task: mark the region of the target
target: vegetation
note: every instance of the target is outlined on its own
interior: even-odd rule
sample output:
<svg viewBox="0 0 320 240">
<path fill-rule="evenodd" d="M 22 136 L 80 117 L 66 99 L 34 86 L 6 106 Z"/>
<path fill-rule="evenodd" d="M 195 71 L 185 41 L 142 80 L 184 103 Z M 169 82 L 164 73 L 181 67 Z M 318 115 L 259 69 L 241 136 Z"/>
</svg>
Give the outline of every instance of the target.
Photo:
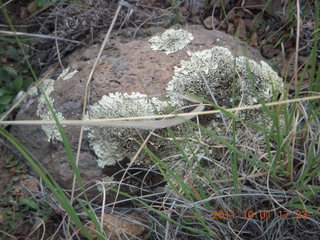
<svg viewBox="0 0 320 240">
<path fill-rule="evenodd" d="M 264 124 L 241 119 L 236 112 L 222 108 L 211 102 L 206 102 L 219 111 L 228 119 L 225 135 L 221 135 L 192 121 L 187 122 L 184 126 L 185 139 L 192 139 L 197 144 L 191 145 L 186 141 L 187 148 L 183 148 L 171 130 L 167 129 L 170 139 L 181 153 L 161 160 L 143 144 L 139 143 L 154 162 L 154 166 L 147 171 L 160 172 L 166 185 L 154 192 L 142 189 L 143 195 L 131 196 L 119 189 L 124 182 L 120 181 L 111 190 L 126 198 L 110 204 L 92 202 L 86 196 L 86 188 L 83 183 L 67 138 L 54 110 L 47 98 L 47 103 L 59 129 L 69 161 L 83 194 L 76 197 L 73 203 L 68 194 L 58 184 L 46 168 L 2 126 L 0 132 L 4 139 L 15 147 L 41 179 L 41 191 L 20 197 L 17 201 L 3 193 L 1 194 L 0 223 L 0 237 L 16 239 L 15 235 L 22 225 L 15 225 L 16 220 L 31 211 L 34 217 L 25 221 L 36 223 L 27 237 L 38 235 L 35 239 L 43 239 L 45 235 L 45 223 L 53 213 L 59 216 L 61 223 L 57 228 L 65 238 L 79 237 L 81 233 L 87 239 L 92 239 L 92 232 L 85 224 L 92 221 L 100 239 L 107 239 L 107 233 L 102 230 L 104 212 L 119 213 L 118 203 L 130 202 L 131 208 L 143 212 L 148 221 L 144 239 L 229 239 L 238 238 L 251 239 L 257 237 L 264 239 L 282 239 L 291 235 L 296 239 L 319 239 L 320 215 L 319 207 L 320 187 L 319 183 L 320 161 L 319 141 L 320 137 L 319 95 L 320 87 L 319 52 L 319 33 L 320 13 L 319 3 L 315 1 L 315 15 L 309 15 L 313 24 L 312 47 L 306 59 L 291 79 L 286 80 L 288 86 L 281 99 L 275 94 L 272 105 L 261 101 L 259 106 L 269 122 Z M 15 62 L 14 67 L 8 62 L 0 68 L 0 112 L 6 110 L 20 90 L 26 90 L 36 75 L 29 62 L 27 48 L 23 41 L 16 37 L 20 50 L 11 45 L 5 44 L 8 40 L 2 38 L 2 53 Z M 223 150 L 222 159 L 215 159 L 211 157 L 210 151 L 200 136 L 210 136 Z M 288 24 L 293 28 L 294 5 L 288 4 L 286 11 L 290 12 Z M 8 168 L 21 169 L 16 158 L 10 156 Z M 175 13 L 174 23 L 178 21 L 177 1 L 172 1 Z M 286 33 L 282 31 L 277 40 L 277 46 L 287 37 Z M 247 130 L 246 136 L 235 127 L 240 124 Z M 109 181 L 97 183 L 105 189 Z M 256 139 L 248 138 L 248 134 L 253 132 Z M 49 239 L 55 239 L 56 232 Z M 178 163 L 171 166 L 172 160 Z"/>
<path fill-rule="evenodd" d="M 15 98 L 20 91 L 26 91 L 29 87 L 33 80 L 30 74 L 26 61 L 25 57 L 17 50 L 16 45 L 12 45 L 13 39 L 4 38 L 0 38 L 0 54 L 5 62 L 0 69 L 0 113 L 4 112 L 8 107 L 15 99 Z M 25 54 L 28 54 L 28 45 L 23 45 Z"/>
</svg>

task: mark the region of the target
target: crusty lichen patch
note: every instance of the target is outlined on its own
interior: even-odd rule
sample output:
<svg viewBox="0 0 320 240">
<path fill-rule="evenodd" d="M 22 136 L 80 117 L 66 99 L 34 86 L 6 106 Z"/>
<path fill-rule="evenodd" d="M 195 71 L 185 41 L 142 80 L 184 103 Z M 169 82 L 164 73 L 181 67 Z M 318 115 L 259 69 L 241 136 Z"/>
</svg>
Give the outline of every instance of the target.
<svg viewBox="0 0 320 240">
<path fill-rule="evenodd" d="M 127 157 L 131 158 L 139 148 L 139 145 L 134 140 L 143 141 L 140 137 L 145 138 L 149 131 L 140 130 L 139 133 L 136 129 L 95 127 L 86 128 L 89 132 L 88 136 L 90 145 L 94 151 L 98 158 L 98 166 L 102 168 L 106 166 L 114 165 L 118 161 L 120 161 Z M 121 94 L 117 92 L 108 96 L 103 96 L 100 101 L 90 106 L 88 111 L 87 118 L 91 119 L 112 118 L 120 118 L 136 116 L 154 115 L 163 108 L 164 104 L 163 102 L 156 98 L 148 98 L 146 95 L 138 93 L 133 93 L 130 95 L 126 93 Z"/>
<path fill-rule="evenodd" d="M 62 71 L 57 80 L 61 79 L 63 80 L 67 80 L 73 77 L 78 71 L 79 70 L 75 70 L 71 72 L 68 71 L 70 71 L 70 67 L 67 68 L 63 70 Z"/>
<path fill-rule="evenodd" d="M 104 192 L 104 190 L 106 191 L 110 189 L 111 188 L 115 188 L 117 185 L 114 179 L 114 177 L 110 176 L 107 176 L 103 177 L 101 181 L 97 181 L 97 188 L 100 192 Z"/>
<path fill-rule="evenodd" d="M 44 95 L 41 94 L 38 99 L 38 104 L 37 111 L 36 113 L 39 118 L 43 120 L 54 120 L 54 119 L 51 112 L 46 103 Z M 54 125 L 42 125 L 42 129 L 45 133 L 48 139 L 48 141 L 62 141 L 60 134 L 57 127 Z M 54 103 L 54 99 L 50 96 L 51 94 L 54 90 L 54 86 L 55 80 L 51 79 L 46 79 L 44 80 L 43 80 L 39 87 L 43 90 L 49 101 L 52 107 Z M 68 69 L 64 69 L 57 79 L 67 80 L 71 78 L 72 76 L 78 72 L 79 71 L 75 70 L 69 73 L 70 68 L 66 68 Z M 38 94 L 38 90 L 36 87 L 32 87 L 28 90 L 28 94 L 31 96 L 37 96 Z M 56 112 L 56 114 L 59 120 L 65 120 L 61 112 Z"/>
<path fill-rule="evenodd" d="M 54 120 L 49 108 L 48 107 L 43 94 L 41 94 L 38 99 L 38 106 L 37 111 L 36 113 L 39 118 L 43 120 Z M 56 126 L 57 125 L 42 125 L 41 127 L 42 129 L 45 133 L 48 139 L 48 141 L 52 141 L 55 142 L 56 140 L 61 141 L 62 141 L 60 134 Z M 49 102 L 53 107 L 54 100 L 50 95 L 53 91 L 54 90 L 53 86 L 55 82 L 55 80 L 51 79 L 45 79 L 40 85 L 40 87 L 44 92 L 47 97 Z M 56 112 L 57 116 L 59 120 L 65 120 L 61 112 Z M 31 90 L 31 92 L 35 92 L 35 90 Z"/>
<path fill-rule="evenodd" d="M 272 69 L 268 64 L 262 61 L 258 63 L 246 57 L 234 57 L 228 49 L 223 47 L 213 47 L 213 48 L 198 52 L 193 53 L 189 61 L 182 61 L 179 67 L 175 67 L 172 80 L 168 83 L 167 90 L 171 92 L 176 92 L 182 94 L 188 93 L 196 95 L 217 103 L 220 107 L 231 108 L 235 103 L 235 106 L 249 106 L 262 102 L 271 102 L 276 93 L 282 93 L 284 89 L 284 85 L 282 79 Z M 236 125 L 238 135 L 235 141 L 241 146 L 246 146 L 243 150 L 244 152 L 254 148 L 255 145 L 263 141 L 257 130 L 244 126 L 241 122 L 237 122 Z M 218 135 L 228 139 L 229 133 L 228 128 L 231 118 L 219 114 L 207 116 L 201 124 L 209 130 Z M 273 121 L 266 115 L 262 109 L 251 109 L 236 113 L 240 118 L 254 122 L 269 128 Z M 220 145 L 220 143 L 205 133 L 202 136 L 202 141 L 209 146 Z M 179 99 L 174 96 L 170 96 L 172 104 L 177 107 L 186 105 L 185 100 Z M 206 148 L 212 155 L 211 157 L 216 158 L 222 150 L 218 148 Z M 232 87 L 235 83 L 235 90 L 234 100 L 232 97 Z"/>
<path fill-rule="evenodd" d="M 259 64 L 252 60 L 245 57 L 234 57 L 228 49 L 223 47 L 212 47 L 214 48 L 194 53 L 189 61 L 182 61 L 179 67 L 175 67 L 174 74 L 166 89 L 171 92 L 177 92 L 182 94 L 189 93 L 211 100 L 213 95 L 219 106 L 227 108 L 232 107 L 233 100 L 236 105 L 240 103 L 242 106 L 251 105 L 259 103 L 259 99 L 265 102 L 271 102 L 274 92 L 283 92 L 283 84 L 282 80 L 272 69 L 268 64 L 263 61 Z M 173 96 L 171 98 L 174 105 L 179 106 L 184 105 L 184 101 Z M 232 86 L 234 80 L 236 87 L 236 92 L 235 99 L 232 99 Z"/>
<path fill-rule="evenodd" d="M 148 41 L 151 43 L 151 49 L 164 51 L 166 54 L 170 54 L 178 51 L 182 49 L 194 39 L 194 36 L 189 32 L 185 30 L 181 29 L 177 30 L 173 29 L 167 29 L 162 35 L 153 37 Z"/>
<path fill-rule="evenodd" d="M 210 94 L 205 83 L 206 80 L 210 88 L 218 93 L 220 91 L 227 95 L 231 89 L 229 83 L 224 79 L 232 79 L 232 71 L 233 67 L 232 56 L 228 49 L 220 47 L 213 47 L 215 48 L 193 53 L 189 61 L 182 60 L 179 67 L 174 67 L 174 74 L 172 80 L 168 84 L 166 89 L 170 92 L 175 92 L 183 94 L 186 93 L 191 93 L 195 95 L 201 96 L 207 99 L 210 99 Z M 172 102 L 176 105 L 184 105 L 185 101 L 174 96 L 171 96 Z M 223 97 L 226 101 L 223 105 L 230 105 L 230 100 Z"/>
</svg>

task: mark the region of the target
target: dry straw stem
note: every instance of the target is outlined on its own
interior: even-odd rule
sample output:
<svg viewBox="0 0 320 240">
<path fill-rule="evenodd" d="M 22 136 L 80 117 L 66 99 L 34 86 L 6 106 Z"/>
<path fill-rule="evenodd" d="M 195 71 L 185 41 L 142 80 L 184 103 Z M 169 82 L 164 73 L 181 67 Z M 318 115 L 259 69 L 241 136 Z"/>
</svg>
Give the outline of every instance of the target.
<svg viewBox="0 0 320 240">
<path fill-rule="evenodd" d="M 295 73 L 294 84 L 295 88 L 297 87 L 298 83 L 298 66 L 299 48 L 300 30 L 300 9 L 299 0 L 296 0 L 296 12 L 297 16 L 296 29 L 296 38 L 295 55 L 295 61 L 294 65 Z"/>
<path fill-rule="evenodd" d="M 95 62 L 92 68 L 86 83 L 84 95 L 82 115 L 83 119 L 86 113 L 87 103 L 88 92 L 89 90 L 89 85 L 99 60 L 106 45 L 109 40 L 111 32 L 114 26 L 121 9 L 122 6 L 125 6 L 130 7 L 127 2 L 121 0 L 116 11 L 112 21 L 101 47 Z M 80 130 L 80 133 L 77 150 L 76 159 L 76 166 L 78 166 L 80 157 L 81 147 L 83 135 L 84 126 L 83 124 Z M 70 200 L 71 204 L 73 203 L 74 199 L 74 192 L 76 181 L 76 176 L 74 175 L 73 179 L 72 190 Z M 101 221 L 101 226 L 103 226 L 103 214 L 102 212 Z M 70 218 L 68 222 L 70 223 Z"/>
<path fill-rule="evenodd" d="M 60 123 L 61 125 L 70 126 L 100 126 L 120 128 L 133 128 L 146 129 L 148 130 L 153 129 L 160 128 L 160 123 L 162 128 L 167 127 L 162 123 L 166 120 L 158 121 L 153 121 L 149 119 L 171 118 L 175 119 L 165 119 L 168 120 L 175 120 L 180 117 L 191 118 L 200 115 L 220 114 L 222 111 L 218 110 L 204 111 L 195 111 L 201 109 L 202 104 L 198 104 L 200 105 L 194 110 L 188 113 L 172 114 L 135 117 L 122 118 L 102 119 L 78 120 L 61 120 Z M 235 112 L 244 110 L 257 109 L 261 108 L 264 106 L 268 107 L 280 105 L 300 102 L 320 99 L 320 94 L 315 96 L 310 96 L 306 97 L 287 100 L 277 101 L 269 103 L 263 104 L 258 104 L 250 106 L 239 107 L 235 108 L 225 109 L 225 111 L 230 112 Z M 16 121 L 0 121 L 0 125 L 56 125 L 55 121 L 49 120 L 20 120 Z"/>
<path fill-rule="evenodd" d="M 30 37 L 38 38 L 51 39 L 56 40 L 69 42 L 79 44 L 85 45 L 83 44 L 85 43 L 74 40 L 64 38 L 56 36 L 45 35 L 41 34 L 36 34 L 20 32 L 14 32 L 10 31 L 0 30 L 0 34 L 7 35 L 14 35 Z"/>
</svg>

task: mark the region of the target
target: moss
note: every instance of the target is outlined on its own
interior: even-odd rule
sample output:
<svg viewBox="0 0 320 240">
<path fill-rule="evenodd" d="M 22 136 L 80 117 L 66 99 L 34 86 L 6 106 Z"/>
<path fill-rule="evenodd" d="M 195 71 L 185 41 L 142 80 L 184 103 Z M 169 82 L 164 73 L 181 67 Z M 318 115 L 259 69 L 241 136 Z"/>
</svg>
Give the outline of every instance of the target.
<svg viewBox="0 0 320 240">
<path fill-rule="evenodd" d="M 165 31 L 162 35 L 153 37 L 149 41 L 151 44 L 151 49 L 164 51 L 166 54 L 170 54 L 178 51 L 182 49 L 194 39 L 193 35 L 190 33 L 182 29 L 177 30 L 173 29 L 170 29 Z"/>
</svg>

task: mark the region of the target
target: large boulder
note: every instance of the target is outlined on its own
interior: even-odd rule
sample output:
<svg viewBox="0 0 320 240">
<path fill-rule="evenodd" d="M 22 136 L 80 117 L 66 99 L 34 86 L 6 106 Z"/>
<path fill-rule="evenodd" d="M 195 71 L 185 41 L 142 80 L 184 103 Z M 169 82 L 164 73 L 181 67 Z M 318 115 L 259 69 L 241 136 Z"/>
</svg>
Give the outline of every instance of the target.
<svg viewBox="0 0 320 240">
<path fill-rule="evenodd" d="M 188 90 L 185 84 L 180 83 L 184 78 L 182 69 L 194 62 L 190 61 L 190 52 L 199 52 L 203 54 L 206 49 L 211 49 L 216 46 L 227 48 L 233 54 L 247 57 L 259 63 L 263 60 L 258 51 L 241 42 L 237 42 L 233 37 L 222 32 L 214 30 L 206 30 L 201 26 L 188 26 L 187 31 L 193 34 L 193 40 L 185 47 L 172 53 L 155 47 L 151 48 L 151 43 L 160 42 L 157 38 L 149 42 L 151 35 L 159 35 L 166 30 L 158 28 L 151 28 L 141 34 L 139 40 L 128 40 L 127 35 L 128 29 L 114 37 L 103 52 L 90 84 L 89 93 L 89 112 L 100 111 L 98 107 L 105 95 L 105 102 L 120 93 L 129 95 L 135 93 L 150 95 L 163 94 L 167 92 L 168 84 L 171 80 L 169 89 L 180 91 L 172 85 L 172 79 L 181 85 L 181 89 Z M 68 66 L 68 73 L 58 70 L 48 79 L 44 81 L 43 86 L 51 102 L 58 113 L 60 119 L 81 119 L 84 90 L 87 79 L 100 48 L 100 44 L 96 44 L 83 49 L 77 50 L 64 60 Z M 54 127 L 31 126 L 13 126 L 10 131 L 22 144 L 34 154 L 37 158 L 53 175 L 56 180 L 66 189 L 71 189 L 73 174 L 66 155 L 63 145 L 59 139 L 59 134 Z M 85 133 L 82 144 L 79 166 L 80 173 L 85 182 L 100 180 L 111 176 L 119 170 L 126 167 L 128 160 L 124 160 L 126 154 L 119 154 L 119 161 L 109 164 L 98 163 L 99 158 L 107 155 L 101 155 L 93 148 L 94 142 L 100 139 L 91 136 L 95 133 L 89 129 Z M 34 91 L 30 91 L 31 96 L 24 102 L 16 116 L 16 120 L 51 119 L 41 96 Z M 79 135 L 81 127 L 64 127 L 74 153 L 76 153 Z M 220 98 L 225 101 L 231 95 Z M 122 130 L 113 129 L 112 134 L 117 131 L 121 132 Z M 99 146 L 101 152 L 106 146 Z M 122 177 L 118 175 L 114 180 L 118 180 Z M 240 58 L 238 62 L 247 62 Z M 128 115 L 134 115 L 135 109 Z M 226 93 L 230 93 L 229 89 L 225 89 Z M 228 103 L 221 105 L 228 107 Z M 202 74 L 207 74 L 205 69 Z M 144 158 L 149 157 L 144 154 Z"/>
</svg>

